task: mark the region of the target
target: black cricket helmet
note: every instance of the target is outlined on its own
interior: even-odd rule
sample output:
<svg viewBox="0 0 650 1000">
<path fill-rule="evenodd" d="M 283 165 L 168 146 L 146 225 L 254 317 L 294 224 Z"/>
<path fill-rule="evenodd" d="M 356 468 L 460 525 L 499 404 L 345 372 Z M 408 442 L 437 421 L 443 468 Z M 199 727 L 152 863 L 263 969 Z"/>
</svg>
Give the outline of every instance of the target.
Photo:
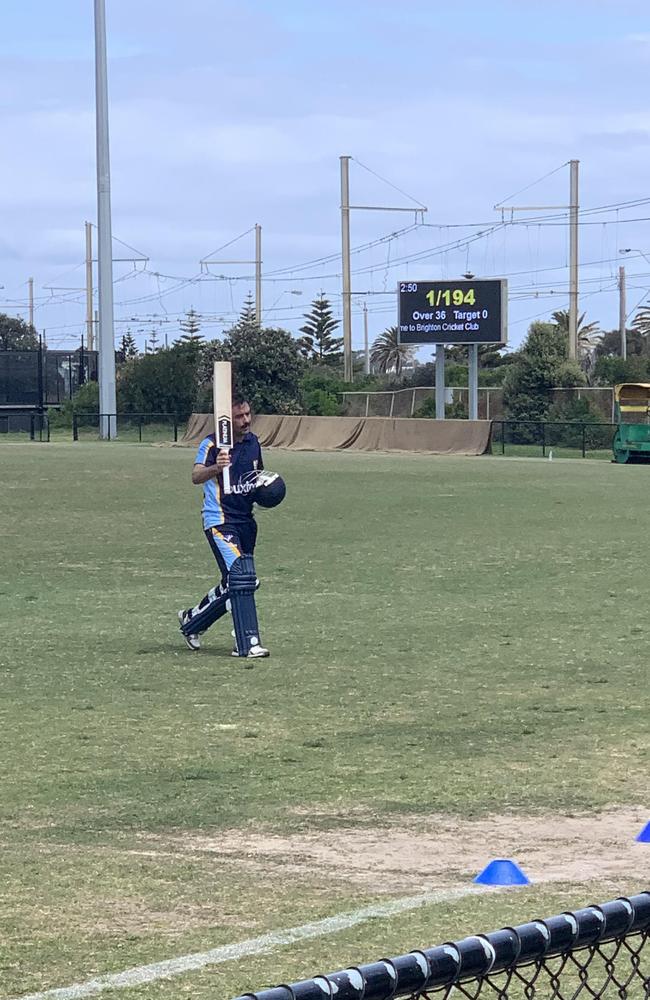
<svg viewBox="0 0 650 1000">
<path fill-rule="evenodd" d="M 256 488 L 254 492 L 254 501 L 260 506 L 266 508 L 272 508 L 277 506 L 284 500 L 286 493 L 286 486 L 284 481 L 279 474 L 266 471 L 261 471 L 258 475 Z"/>
</svg>

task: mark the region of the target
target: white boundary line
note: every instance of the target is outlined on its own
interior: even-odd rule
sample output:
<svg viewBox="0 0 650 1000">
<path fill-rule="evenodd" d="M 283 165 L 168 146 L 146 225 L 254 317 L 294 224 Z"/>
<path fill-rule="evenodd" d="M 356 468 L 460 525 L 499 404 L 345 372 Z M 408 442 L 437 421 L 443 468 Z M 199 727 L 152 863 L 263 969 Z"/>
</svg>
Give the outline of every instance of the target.
<svg viewBox="0 0 650 1000">
<path fill-rule="evenodd" d="M 457 899 L 487 890 L 470 885 L 465 887 L 431 892 L 372 905 L 303 925 L 265 934 L 259 937 L 215 948 L 205 952 L 189 954 L 168 960 L 131 968 L 118 973 L 103 975 L 84 982 L 61 988 L 56 988 L 14 998 L 12 1000 L 73 1000 L 96 995 L 108 989 L 130 988 L 247 956 L 272 952 L 275 948 L 306 939 L 336 933 L 374 918 L 385 918 L 424 906 Z"/>
</svg>

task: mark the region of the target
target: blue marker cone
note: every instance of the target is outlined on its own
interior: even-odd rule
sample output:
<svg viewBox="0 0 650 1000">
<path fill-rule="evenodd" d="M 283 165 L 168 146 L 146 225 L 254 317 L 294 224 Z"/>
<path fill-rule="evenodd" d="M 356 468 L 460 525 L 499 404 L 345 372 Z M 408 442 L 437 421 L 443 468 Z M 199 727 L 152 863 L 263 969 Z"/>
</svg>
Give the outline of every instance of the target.
<svg viewBox="0 0 650 1000">
<path fill-rule="evenodd" d="M 472 880 L 476 883 L 487 885 L 529 885 L 530 881 L 518 865 L 513 861 L 509 859 L 494 859 Z"/>
<path fill-rule="evenodd" d="M 650 820 L 648 822 L 637 836 L 636 838 L 635 838 L 637 842 L 646 843 L 650 843 Z"/>
</svg>

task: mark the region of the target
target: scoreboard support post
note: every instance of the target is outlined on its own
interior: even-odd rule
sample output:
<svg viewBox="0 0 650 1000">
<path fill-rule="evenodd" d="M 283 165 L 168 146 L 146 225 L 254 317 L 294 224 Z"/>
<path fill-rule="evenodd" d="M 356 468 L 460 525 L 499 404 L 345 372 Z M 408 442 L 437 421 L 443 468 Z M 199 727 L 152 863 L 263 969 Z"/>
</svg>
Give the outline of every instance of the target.
<svg viewBox="0 0 650 1000">
<path fill-rule="evenodd" d="M 469 397 L 468 416 L 470 420 L 478 420 L 478 344 L 473 343 L 468 345 L 468 375 Z"/>
<path fill-rule="evenodd" d="M 441 343 L 436 345 L 435 354 L 435 402 L 436 420 L 445 420 L 445 345 Z"/>
</svg>

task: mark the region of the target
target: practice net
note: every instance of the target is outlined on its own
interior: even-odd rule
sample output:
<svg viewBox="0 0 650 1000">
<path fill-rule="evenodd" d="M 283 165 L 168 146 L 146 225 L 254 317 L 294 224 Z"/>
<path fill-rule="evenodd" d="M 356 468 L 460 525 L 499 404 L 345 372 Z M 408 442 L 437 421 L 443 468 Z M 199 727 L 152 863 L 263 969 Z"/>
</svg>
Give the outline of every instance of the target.
<svg viewBox="0 0 650 1000">
<path fill-rule="evenodd" d="M 321 976 L 290 985 L 282 985 L 241 996 L 236 1000 L 392 1000 L 398 998 L 447 1000 L 452 994 L 473 1000 L 646 1000 L 650 996 L 650 891 L 639 894 L 485 934 L 480 934 L 457 941 Z"/>
</svg>

